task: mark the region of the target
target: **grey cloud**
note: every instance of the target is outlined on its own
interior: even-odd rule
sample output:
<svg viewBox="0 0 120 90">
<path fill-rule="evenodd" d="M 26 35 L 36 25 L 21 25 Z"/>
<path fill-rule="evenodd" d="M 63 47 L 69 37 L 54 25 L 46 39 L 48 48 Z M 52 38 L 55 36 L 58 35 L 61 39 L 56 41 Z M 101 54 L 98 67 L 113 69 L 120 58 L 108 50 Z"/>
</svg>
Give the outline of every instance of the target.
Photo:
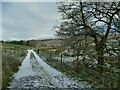
<svg viewBox="0 0 120 90">
<path fill-rule="evenodd" d="M 25 39 L 38 38 L 49 37 L 53 37 L 53 36 L 55 32 L 51 31 L 52 28 L 55 24 L 56 26 L 56 20 L 58 20 L 60 19 L 60 15 L 57 11 L 57 6 L 55 2 L 49 3 L 51 2 L 33 3 L 28 3 L 24 2 L 26 3 L 5 3 L 3 7 L 3 39 L 8 40 L 12 38 L 13 39 Z M 8 34 L 9 32 L 9 36 Z"/>
</svg>

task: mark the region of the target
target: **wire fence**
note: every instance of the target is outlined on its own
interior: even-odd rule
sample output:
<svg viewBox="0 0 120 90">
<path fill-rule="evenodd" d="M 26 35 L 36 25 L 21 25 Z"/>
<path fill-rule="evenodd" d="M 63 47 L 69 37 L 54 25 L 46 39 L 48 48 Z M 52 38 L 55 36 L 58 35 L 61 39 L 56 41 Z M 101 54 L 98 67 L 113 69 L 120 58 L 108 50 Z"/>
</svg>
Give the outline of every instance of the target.
<svg viewBox="0 0 120 90">
<path fill-rule="evenodd" d="M 79 74 L 80 77 L 86 81 L 94 83 L 98 83 L 96 84 L 102 86 L 100 87 L 111 88 L 119 88 L 120 86 L 120 69 L 118 68 L 118 64 L 117 64 L 119 60 L 118 59 L 118 58 L 118 57 L 113 58 L 113 56 L 112 58 L 113 60 L 112 61 L 107 59 L 103 60 L 106 62 L 110 61 L 113 62 L 115 63 L 112 63 L 116 65 L 106 66 L 108 65 L 100 65 L 96 63 L 93 62 L 89 63 L 91 62 L 84 60 L 72 60 L 75 61 L 71 63 L 73 64 L 68 64 L 64 62 L 64 57 L 61 53 L 61 55 L 57 55 L 58 56 L 60 56 L 60 60 L 57 61 L 60 63 L 61 67 L 61 69 L 63 65 L 67 64 L 68 66 L 68 68 L 73 68 L 72 70 L 78 74 Z M 52 53 L 46 52 L 45 53 L 45 57 L 50 60 L 58 60 L 53 58 L 56 56 L 56 54 L 51 52 Z M 98 67 L 102 67 L 103 68 L 103 72 L 102 73 Z M 43 55 L 44 56 L 43 52 L 42 51 L 40 55 Z M 111 57 L 105 57 L 107 58 L 111 58 Z M 117 59 L 118 60 L 114 60 L 115 59 Z"/>
</svg>

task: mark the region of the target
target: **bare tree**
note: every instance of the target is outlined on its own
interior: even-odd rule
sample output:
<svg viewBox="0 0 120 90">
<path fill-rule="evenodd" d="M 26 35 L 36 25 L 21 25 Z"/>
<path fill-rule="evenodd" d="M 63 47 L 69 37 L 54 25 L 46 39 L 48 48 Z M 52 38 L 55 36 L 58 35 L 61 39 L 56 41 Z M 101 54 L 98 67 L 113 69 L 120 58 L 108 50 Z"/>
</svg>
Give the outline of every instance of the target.
<svg viewBox="0 0 120 90">
<path fill-rule="evenodd" d="M 89 3 L 83 2 L 61 2 L 58 7 L 60 14 L 61 12 L 63 21 L 62 20 L 61 25 L 57 27 L 57 34 L 61 36 L 64 35 L 71 37 L 77 36 L 78 37 L 79 37 L 84 34 L 84 35 L 92 37 L 94 40 L 95 45 L 95 49 L 97 53 L 98 64 L 101 72 L 103 72 L 103 68 L 100 66 L 104 65 L 104 59 L 103 54 L 104 56 L 104 50 L 106 46 L 106 42 L 109 35 L 110 35 L 111 31 L 115 31 L 119 32 L 119 24 L 117 24 L 115 23 L 119 21 L 120 3 L 120 2 L 87 2 Z"/>
</svg>

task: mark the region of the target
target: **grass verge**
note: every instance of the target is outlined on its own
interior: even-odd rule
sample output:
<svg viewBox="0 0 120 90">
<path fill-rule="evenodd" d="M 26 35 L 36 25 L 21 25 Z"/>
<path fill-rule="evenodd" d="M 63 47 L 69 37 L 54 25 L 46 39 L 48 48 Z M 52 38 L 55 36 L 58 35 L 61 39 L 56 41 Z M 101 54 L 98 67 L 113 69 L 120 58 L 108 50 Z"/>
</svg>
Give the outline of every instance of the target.
<svg viewBox="0 0 120 90">
<path fill-rule="evenodd" d="M 16 71 L 17 73 L 18 67 L 20 64 L 20 63 L 19 59 L 18 59 L 14 57 L 9 54 L 2 54 L 2 90 L 6 90 L 7 88 L 8 85 L 9 87 L 9 83 L 12 78 L 12 76 Z"/>
</svg>

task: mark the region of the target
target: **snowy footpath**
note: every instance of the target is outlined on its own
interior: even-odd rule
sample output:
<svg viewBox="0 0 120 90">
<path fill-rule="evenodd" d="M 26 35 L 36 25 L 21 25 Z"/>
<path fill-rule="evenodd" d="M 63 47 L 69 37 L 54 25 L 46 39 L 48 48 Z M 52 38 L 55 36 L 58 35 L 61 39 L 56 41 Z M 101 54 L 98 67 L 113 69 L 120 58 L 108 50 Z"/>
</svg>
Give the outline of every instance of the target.
<svg viewBox="0 0 120 90">
<path fill-rule="evenodd" d="M 28 50 L 28 53 L 26 57 L 23 61 L 21 66 L 20 67 L 18 71 L 14 76 L 14 78 L 12 82 L 11 83 L 10 90 L 27 90 L 25 89 L 34 90 L 50 90 L 55 89 L 53 90 L 60 88 L 86 88 L 91 87 L 84 82 L 82 82 L 78 84 L 77 81 L 75 81 L 69 78 L 60 72 L 56 70 L 47 64 L 32 50 Z"/>
</svg>

